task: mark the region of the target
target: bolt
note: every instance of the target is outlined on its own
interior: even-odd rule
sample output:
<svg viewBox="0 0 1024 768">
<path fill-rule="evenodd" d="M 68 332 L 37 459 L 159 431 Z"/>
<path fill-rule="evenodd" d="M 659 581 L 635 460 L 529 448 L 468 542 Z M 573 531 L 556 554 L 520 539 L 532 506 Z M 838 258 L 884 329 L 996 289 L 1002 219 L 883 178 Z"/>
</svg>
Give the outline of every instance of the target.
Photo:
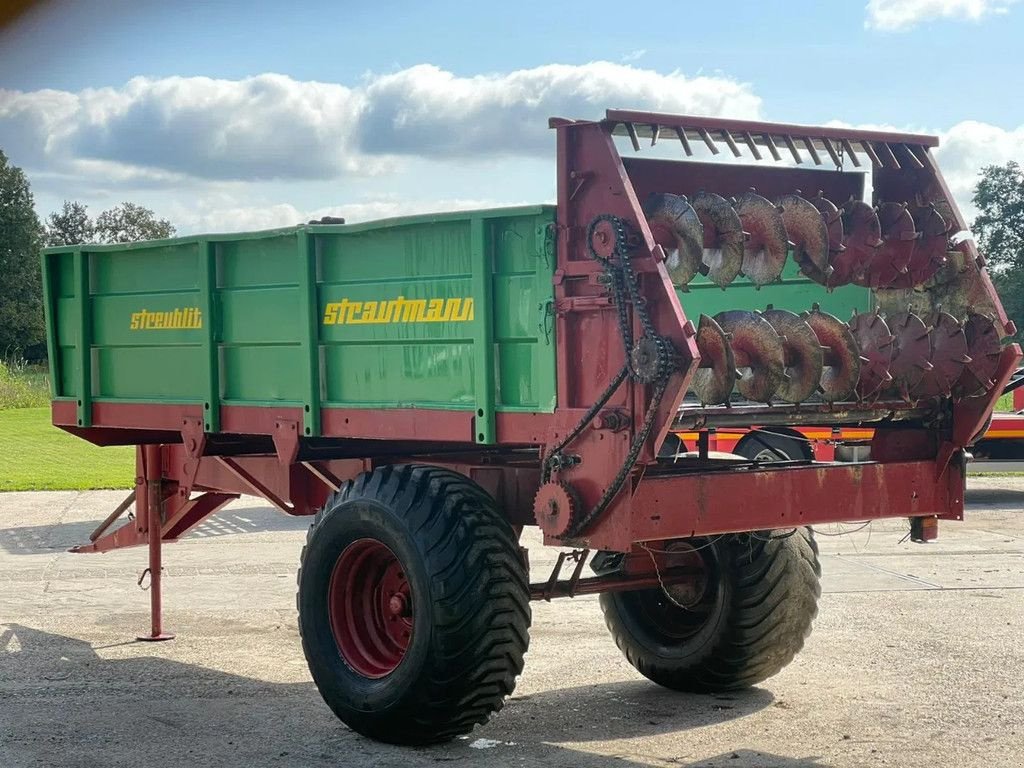
<svg viewBox="0 0 1024 768">
<path fill-rule="evenodd" d="M 400 593 L 395 593 L 390 598 L 388 604 L 388 609 L 390 613 L 396 616 L 404 616 L 408 615 L 408 603 L 404 595 Z"/>
</svg>

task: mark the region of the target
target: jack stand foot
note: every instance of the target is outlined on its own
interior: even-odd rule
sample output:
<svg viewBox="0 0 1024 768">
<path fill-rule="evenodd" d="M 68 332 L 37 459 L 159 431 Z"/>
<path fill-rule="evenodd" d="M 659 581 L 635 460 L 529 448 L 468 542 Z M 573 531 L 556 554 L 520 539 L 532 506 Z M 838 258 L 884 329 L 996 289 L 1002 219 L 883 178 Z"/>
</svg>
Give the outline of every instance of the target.
<svg viewBox="0 0 1024 768">
<path fill-rule="evenodd" d="M 146 642 L 159 642 L 173 640 L 176 635 L 169 633 L 159 633 L 161 634 L 153 635 L 137 636 L 137 641 Z"/>
</svg>

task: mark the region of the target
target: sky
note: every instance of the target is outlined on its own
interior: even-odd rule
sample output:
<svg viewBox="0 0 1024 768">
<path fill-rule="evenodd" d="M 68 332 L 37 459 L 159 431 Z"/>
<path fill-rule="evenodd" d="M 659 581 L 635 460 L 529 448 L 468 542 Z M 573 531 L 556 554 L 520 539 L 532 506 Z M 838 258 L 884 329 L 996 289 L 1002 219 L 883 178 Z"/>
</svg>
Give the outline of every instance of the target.
<svg viewBox="0 0 1024 768">
<path fill-rule="evenodd" d="M 969 216 L 971 191 L 981 166 L 1024 159 L 1024 3 L 1019 0 L 871 0 L 632 4 L 602 2 L 418 2 L 358 3 L 316 0 L 292 6 L 273 1 L 43 0 L 0 31 L 0 148 L 29 175 L 40 217 L 72 199 L 85 203 L 92 214 L 129 199 L 174 222 L 181 234 L 285 226 L 323 215 L 341 215 L 353 221 L 417 212 L 553 201 L 555 193 L 554 134 L 547 129 L 547 117 L 599 118 L 607 108 L 629 108 L 797 123 L 884 127 L 939 135 L 938 162 Z"/>
</svg>

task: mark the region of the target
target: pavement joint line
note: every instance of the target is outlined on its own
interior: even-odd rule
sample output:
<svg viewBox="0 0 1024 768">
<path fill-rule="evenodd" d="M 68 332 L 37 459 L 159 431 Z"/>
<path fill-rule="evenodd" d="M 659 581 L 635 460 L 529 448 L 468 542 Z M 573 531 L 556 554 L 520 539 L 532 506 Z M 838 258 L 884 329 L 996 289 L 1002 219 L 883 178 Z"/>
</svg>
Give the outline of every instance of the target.
<svg viewBox="0 0 1024 768">
<path fill-rule="evenodd" d="M 44 583 L 43 593 L 49 593 L 51 584 L 53 579 L 49 574 L 65 551 L 61 550 L 59 551 L 54 551 L 44 569 L 41 578 Z M 50 526 L 51 530 L 59 527 L 63 525 L 67 514 L 74 505 L 82 498 L 85 493 L 84 491 L 77 491 L 73 497 L 61 508 L 57 514 L 57 521 Z"/>
<path fill-rule="evenodd" d="M 944 551 L 932 549 L 927 551 L 923 548 L 916 551 L 884 552 L 860 552 L 850 555 L 839 552 L 833 553 L 822 553 L 821 557 L 841 557 L 845 559 L 856 559 L 866 557 L 875 557 L 884 558 L 934 556 L 943 557 L 947 556 L 1004 555 L 1024 555 L 1024 550 L 985 549 L 971 550 L 958 550 Z"/>
<path fill-rule="evenodd" d="M 855 563 L 860 566 L 896 577 L 900 579 L 923 585 L 931 588 L 941 590 L 945 588 L 941 585 L 932 583 L 920 578 L 906 574 L 902 574 L 892 570 L 869 563 L 861 562 Z"/>
<path fill-rule="evenodd" d="M 896 588 L 861 589 L 840 589 L 823 591 L 823 594 L 846 594 L 924 592 L 933 591 L 953 592 L 966 591 L 997 591 L 1024 590 L 1024 585 L 1007 585 L 1003 586 L 969 586 L 947 587 L 938 586 L 934 589 L 930 588 L 922 589 Z"/>
</svg>

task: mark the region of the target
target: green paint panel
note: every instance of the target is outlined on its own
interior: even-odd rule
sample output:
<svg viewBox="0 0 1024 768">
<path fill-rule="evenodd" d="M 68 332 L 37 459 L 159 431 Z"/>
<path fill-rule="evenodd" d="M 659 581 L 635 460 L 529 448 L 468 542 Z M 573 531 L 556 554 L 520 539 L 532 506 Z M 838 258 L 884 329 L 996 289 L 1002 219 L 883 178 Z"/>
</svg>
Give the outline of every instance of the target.
<svg viewBox="0 0 1024 768">
<path fill-rule="evenodd" d="M 469 213 L 462 221 L 415 224 L 364 231 L 344 237 L 317 237 L 320 263 L 320 281 L 327 283 L 373 282 L 387 279 L 404 281 L 442 276 L 469 275 L 471 271 Z"/>
<path fill-rule="evenodd" d="M 122 295 L 94 296 L 92 300 L 92 345 L 97 346 L 162 346 L 200 343 L 202 339 L 202 314 L 194 311 L 186 314 L 186 310 L 197 308 L 197 294 L 193 292 L 146 295 Z M 149 312 L 160 316 L 154 318 L 150 328 Z M 186 320 L 195 328 L 185 328 Z"/>
<path fill-rule="evenodd" d="M 341 349 L 326 347 L 324 354 L 326 360 L 325 405 L 389 407 L 474 407 L 472 349 L 469 343 L 454 343 L 436 344 L 420 342 L 412 344 L 350 346 Z"/>
<path fill-rule="evenodd" d="M 215 246 L 219 277 L 218 286 L 223 287 L 249 287 L 275 285 L 295 285 L 299 281 L 295 263 L 296 255 L 296 240 L 294 232 L 286 236 L 268 237 L 264 239 L 247 239 L 234 242 L 217 242 Z"/>
<path fill-rule="evenodd" d="M 62 346 L 69 347 L 77 346 L 79 337 L 79 330 L 74 312 L 75 302 L 73 298 L 59 298 L 56 302 L 56 332 L 57 343 Z"/>
<path fill-rule="evenodd" d="M 297 345 L 287 346 L 224 346 L 221 350 L 221 363 L 224 374 L 222 378 L 222 393 L 225 400 L 241 403 L 247 401 L 266 403 L 282 401 L 289 402 L 302 402 L 302 378 L 297 375 L 301 361 L 301 350 Z"/>
<path fill-rule="evenodd" d="M 739 278 L 724 290 L 701 276 L 690 283 L 688 292 L 678 291 L 684 314 L 696 325 L 701 314 L 713 315 L 728 309 L 764 310 L 768 304 L 795 312 L 809 311 L 816 302 L 821 308 L 845 321 L 849 319 L 853 311 L 863 312 L 872 309 L 871 293 L 869 289 L 851 285 L 840 287 L 828 294 L 820 285 L 801 275 L 799 268 L 790 258 L 783 271 L 782 281 L 757 289 L 745 278 Z"/>
<path fill-rule="evenodd" d="M 51 258 L 57 263 L 53 266 L 54 272 L 53 296 L 56 298 L 69 298 L 75 296 L 75 289 L 73 279 L 73 261 L 71 253 L 64 253 L 60 254 L 56 254 Z"/>
<path fill-rule="evenodd" d="M 56 396 L 77 397 L 77 379 L 78 375 L 76 353 L 75 346 L 60 346 L 58 356 L 58 378 L 56 390 Z"/>
<path fill-rule="evenodd" d="M 166 347 L 94 347 L 93 367 L 94 397 L 137 400 L 144 399 L 181 401 L 202 398 L 202 382 L 197 376 L 181 375 L 184 371 L 197 370 L 201 360 L 201 350 L 196 346 L 170 346 Z"/>
<path fill-rule="evenodd" d="M 219 293 L 221 322 L 218 340 L 226 344 L 295 343 L 298 338 L 300 322 L 296 309 L 298 298 L 297 288 L 269 288 L 234 290 L 224 290 Z"/>
<path fill-rule="evenodd" d="M 205 236 L 120 245 L 87 246 L 79 257 L 72 248 L 47 249 L 43 265 L 50 306 L 47 319 L 55 369 L 55 395 L 83 400 L 132 401 L 212 403 L 207 429 L 216 430 L 218 404 L 324 406 L 380 408 L 420 407 L 479 411 L 475 429 L 479 442 L 492 441 L 495 410 L 553 410 L 555 394 L 554 342 L 550 310 L 554 261 L 553 207 L 530 207 L 413 217 L 356 225 L 315 225 L 256 233 Z M 308 434 L 319 433 L 319 421 L 312 415 L 304 426 Z"/>
<path fill-rule="evenodd" d="M 195 243 L 186 242 L 179 245 L 117 251 L 88 252 L 90 264 L 90 279 L 91 293 L 96 294 L 177 291 L 197 289 L 197 265 L 198 249 Z"/>
</svg>

